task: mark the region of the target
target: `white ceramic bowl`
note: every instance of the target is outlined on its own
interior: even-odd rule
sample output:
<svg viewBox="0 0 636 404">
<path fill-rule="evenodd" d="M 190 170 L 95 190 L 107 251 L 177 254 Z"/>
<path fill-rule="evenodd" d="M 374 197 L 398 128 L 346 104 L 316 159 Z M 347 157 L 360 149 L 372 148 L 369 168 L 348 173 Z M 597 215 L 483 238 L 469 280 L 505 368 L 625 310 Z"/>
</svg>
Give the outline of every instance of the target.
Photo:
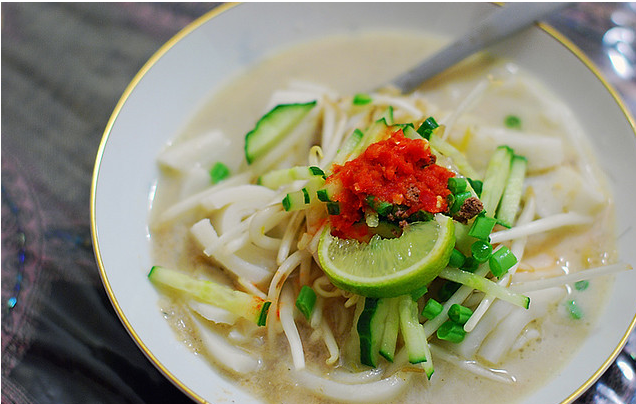
<svg viewBox="0 0 636 404">
<path fill-rule="evenodd" d="M 288 44 L 332 34 L 397 27 L 453 37 L 458 35 L 474 21 L 488 14 L 495 6 L 483 3 L 278 3 L 272 4 L 250 3 L 233 6 L 221 6 L 188 27 L 165 45 L 142 69 L 124 93 L 106 128 L 97 158 L 92 186 L 91 209 L 92 232 L 96 255 L 105 288 L 126 329 L 148 358 L 175 384 L 196 401 L 216 403 L 229 402 L 249 403 L 258 401 L 237 388 L 179 342 L 157 308 L 158 294 L 145 277 L 150 266 L 147 214 L 157 174 L 155 158 L 162 146 L 179 131 L 214 91 L 239 70 Z M 632 207 L 636 194 L 636 139 L 633 120 L 616 95 L 581 52 L 548 27 L 541 29 L 534 27 L 490 49 L 492 53 L 511 59 L 541 79 L 570 106 L 587 131 L 600 157 L 600 162 L 615 188 L 620 255 L 623 261 L 636 264 L 636 215 Z M 620 282 L 616 282 L 604 316 L 576 357 L 560 374 L 524 402 L 537 404 L 571 402 L 595 381 L 618 353 L 634 324 L 636 305 L 636 271 L 620 274 Z"/>
</svg>

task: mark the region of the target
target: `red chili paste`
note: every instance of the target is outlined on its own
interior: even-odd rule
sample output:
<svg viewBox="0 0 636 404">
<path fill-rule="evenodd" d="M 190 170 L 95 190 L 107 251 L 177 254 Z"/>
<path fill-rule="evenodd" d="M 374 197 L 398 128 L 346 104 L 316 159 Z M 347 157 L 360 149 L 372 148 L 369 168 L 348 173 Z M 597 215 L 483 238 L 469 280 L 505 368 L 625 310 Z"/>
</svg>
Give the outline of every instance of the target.
<svg viewBox="0 0 636 404">
<path fill-rule="evenodd" d="M 370 145 L 360 156 L 341 165 L 334 165 L 332 175 L 328 177 L 327 182 L 337 181 L 342 184 L 342 190 L 333 196 L 340 206 L 340 214 L 330 216 L 332 232 L 337 237 L 363 239 L 369 231 L 366 226 L 354 225 L 364 219 L 364 210 L 368 208 L 366 200 L 369 195 L 375 196 L 377 200 L 401 206 L 403 210 L 400 220 L 422 210 L 431 213 L 447 212 L 447 197 L 450 193 L 447 187 L 448 179 L 455 174 L 436 164 L 427 141 L 423 139 L 413 139 L 405 138 L 401 129 L 394 133 L 387 139 Z"/>
</svg>

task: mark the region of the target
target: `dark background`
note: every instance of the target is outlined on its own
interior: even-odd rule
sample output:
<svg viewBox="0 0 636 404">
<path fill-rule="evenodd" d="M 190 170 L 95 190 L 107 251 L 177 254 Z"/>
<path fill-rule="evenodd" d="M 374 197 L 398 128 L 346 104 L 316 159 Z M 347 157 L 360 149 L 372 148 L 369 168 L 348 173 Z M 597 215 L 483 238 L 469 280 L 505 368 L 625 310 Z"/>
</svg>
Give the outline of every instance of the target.
<svg viewBox="0 0 636 404">
<path fill-rule="evenodd" d="M 124 89 L 148 58 L 166 41 L 187 24 L 214 7 L 216 3 L 2 3 L 1 16 L 2 62 L 1 66 L 2 194 L 2 403 L 190 403 L 189 399 L 164 378 L 141 353 L 117 318 L 103 289 L 93 254 L 90 232 L 89 204 L 91 177 L 97 150 L 108 119 Z M 573 5 L 549 19 L 550 24 L 575 42 L 600 68 L 622 95 L 632 114 L 636 116 L 636 87 L 634 41 L 636 26 L 636 3 L 582 3 Z M 627 347 L 608 371 L 576 404 L 635 403 L 635 373 L 636 344 L 633 335 Z M 618 53 L 628 62 L 624 71 L 616 70 L 609 56 Z"/>
</svg>

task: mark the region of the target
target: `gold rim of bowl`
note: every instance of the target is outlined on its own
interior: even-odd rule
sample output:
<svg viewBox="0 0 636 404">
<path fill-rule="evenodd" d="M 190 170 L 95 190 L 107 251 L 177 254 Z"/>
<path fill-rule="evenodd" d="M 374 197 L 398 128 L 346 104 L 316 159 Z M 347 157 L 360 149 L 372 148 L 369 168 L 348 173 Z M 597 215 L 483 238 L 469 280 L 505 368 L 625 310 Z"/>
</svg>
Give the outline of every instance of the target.
<svg viewBox="0 0 636 404">
<path fill-rule="evenodd" d="M 101 278 L 108 296 L 116 312 L 129 334 L 149 360 L 174 384 L 193 399 L 201 403 L 208 402 L 192 390 L 172 374 L 147 347 L 133 328 L 120 306 L 109 282 L 103 263 L 99 247 L 95 217 L 97 180 L 102 159 L 109 136 L 115 121 L 126 101 L 137 85 L 152 66 L 170 49 L 178 42 L 203 24 L 224 12 L 234 7 L 237 3 L 226 3 L 216 7 L 192 22 L 185 27 L 156 51 L 135 76 L 125 90 L 118 102 L 106 126 L 99 146 L 91 182 L 90 205 L 90 216 L 91 234 L 94 251 Z M 624 102 L 618 93 L 603 76 L 599 69 L 578 47 L 562 34 L 548 24 L 538 22 L 537 26 L 563 45 L 579 59 L 601 82 L 614 99 L 624 114 L 636 137 L 636 125 L 634 119 L 626 107 Z M 613 362 L 624 347 L 630 334 L 636 326 L 636 316 L 634 316 L 626 332 L 621 339 L 618 345 L 598 370 L 582 385 L 560 404 L 570 404 L 593 384 L 594 384 Z"/>
</svg>

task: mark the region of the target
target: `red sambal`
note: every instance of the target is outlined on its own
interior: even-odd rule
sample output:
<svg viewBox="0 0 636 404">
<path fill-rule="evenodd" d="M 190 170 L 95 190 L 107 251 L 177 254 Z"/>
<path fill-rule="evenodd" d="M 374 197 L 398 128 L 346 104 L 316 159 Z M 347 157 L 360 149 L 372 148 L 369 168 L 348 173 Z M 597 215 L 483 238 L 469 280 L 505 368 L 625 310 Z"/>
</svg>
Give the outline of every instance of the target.
<svg viewBox="0 0 636 404">
<path fill-rule="evenodd" d="M 454 173 L 436 164 L 427 141 L 423 139 L 411 139 L 404 137 L 401 129 L 392 134 L 389 138 L 370 145 L 360 156 L 341 165 L 334 165 L 332 175 L 328 177 L 327 182 L 339 182 L 341 186 L 334 198 L 339 204 L 339 214 L 330 216 L 332 234 L 342 238 L 350 238 L 363 239 L 368 232 L 368 227 L 357 225 L 362 220 L 369 206 L 367 202 L 369 196 L 374 196 L 376 200 L 390 203 L 401 208 L 398 219 L 404 219 L 419 211 L 434 213 L 446 212 L 448 208 L 447 197 L 450 193 L 447 186 L 448 180 Z"/>
</svg>

